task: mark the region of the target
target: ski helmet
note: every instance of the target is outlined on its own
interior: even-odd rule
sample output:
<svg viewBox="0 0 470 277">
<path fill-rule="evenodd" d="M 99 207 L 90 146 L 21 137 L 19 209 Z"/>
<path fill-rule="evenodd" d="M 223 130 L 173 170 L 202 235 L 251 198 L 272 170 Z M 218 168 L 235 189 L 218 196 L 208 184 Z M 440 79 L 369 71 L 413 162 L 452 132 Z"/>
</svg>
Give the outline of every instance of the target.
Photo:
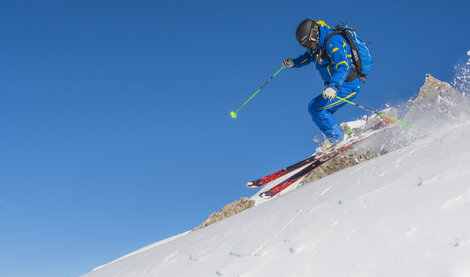
<svg viewBox="0 0 470 277">
<path fill-rule="evenodd" d="M 319 37 L 319 32 L 317 23 L 314 20 L 310 19 L 305 19 L 305 20 L 301 22 L 296 31 L 296 38 L 299 43 L 303 46 L 307 48 L 312 48 L 310 42 L 315 42 L 317 46 L 318 45 Z"/>
</svg>

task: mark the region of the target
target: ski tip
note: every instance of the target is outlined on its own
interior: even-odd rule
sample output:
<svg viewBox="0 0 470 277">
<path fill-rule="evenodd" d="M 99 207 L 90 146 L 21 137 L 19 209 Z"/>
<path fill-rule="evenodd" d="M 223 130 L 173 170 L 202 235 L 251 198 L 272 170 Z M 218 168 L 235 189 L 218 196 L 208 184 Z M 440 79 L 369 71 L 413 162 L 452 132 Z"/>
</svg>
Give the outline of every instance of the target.
<svg viewBox="0 0 470 277">
<path fill-rule="evenodd" d="M 264 185 L 266 183 L 262 182 L 261 182 L 258 180 L 254 181 L 251 181 L 246 183 L 247 187 L 252 188 L 258 188 Z"/>
<path fill-rule="evenodd" d="M 259 194 L 260 197 L 264 199 L 268 199 L 272 197 L 274 195 L 271 195 L 271 192 L 270 194 L 268 190 L 267 192 L 263 192 Z"/>
</svg>

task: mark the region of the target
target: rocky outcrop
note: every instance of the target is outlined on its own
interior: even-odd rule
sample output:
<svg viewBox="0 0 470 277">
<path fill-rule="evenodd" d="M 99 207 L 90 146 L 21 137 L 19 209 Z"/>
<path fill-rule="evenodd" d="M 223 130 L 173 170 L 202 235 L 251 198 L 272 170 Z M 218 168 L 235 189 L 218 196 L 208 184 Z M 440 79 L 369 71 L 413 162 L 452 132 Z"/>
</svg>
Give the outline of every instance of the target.
<svg viewBox="0 0 470 277">
<path fill-rule="evenodd" d="M 304 179 L 303 183 L 308 183 L 322 178 L 344 169 L 358 164 L 364 161 L 372 159 L 379 155 L 379 151 L 366 151 L 366 153 L 356 153 L 352 152 L 345 153 L 335 157 L 328 161 L 318 168 L 312 172 Z"/>
<path fill-rule="evenodd" d="M 241 199 L 233 202 L 223 207 L 221 211 L 212 213 L 207 220 L 203 222 L 200 226 L 199 226 L 192 230 L 194 231 L 210 225 L 214 223 L 234 215 L 239 213 L 247 209 L 251 208 L 255 205 L 255 201 L 249 199 L 245 197 L 242 197 Z"/>
<path fill-rule="evenodd" d="M 420 120 L 420 117 L 424 114 L 429 115 L 435 118 L 443 118 L 451 117 L 462 111 L 462 108 L 467 109 L 470 103 L 468 98 L 447 83 L 439 80 L 427 73 L 425 82 L 412 102 L 412 104 L 408 112 L 405 117 L 405 120 L 412 121 Z"/>
</svg>

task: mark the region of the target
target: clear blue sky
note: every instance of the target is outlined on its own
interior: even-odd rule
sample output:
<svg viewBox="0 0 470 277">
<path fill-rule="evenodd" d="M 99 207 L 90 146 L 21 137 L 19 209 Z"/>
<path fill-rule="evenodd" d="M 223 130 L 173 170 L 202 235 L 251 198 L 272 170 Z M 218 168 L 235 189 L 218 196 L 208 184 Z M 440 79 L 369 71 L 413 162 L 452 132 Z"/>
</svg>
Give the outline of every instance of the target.
<svg viewBox="0 0 470 277">
<path fill-rule="evenodd" d="M 373 70 L 356 102 L 377 109 L 405 102 L 417 92 L 427 72 L 447 82 L 453 79 L 453 66 L 469 51 L 468 21 L 469 1 L 319 1 L 101 1 L 63 1 L 1 0 L 0 5 L 0 189 L 0 276 L 44 276 L 51 277 L 76 276 L 146 245 L 193 228 L 227 203 L 256 192 L 245 187 L 245 182 L 272 172 L 313 153 L 315 146 L 312 139 L 318 132 L 307 111 L 307 103 L 322 91 L 322 83 L 313 66 L 284 70 L 243 109 L 236 120 L 229 118 L 229 112 L 237 108 L 279 68 L 283 59 L 304 53 L 294 36 L 297 25 L 305 18 L 323 19 L 331 26 L 346 20 L 367 40 L 372 41 Z M 337 113 L 339 120 L 353 120 L 365 113 L 354 107 L 345 107 Z"/>
</svg>

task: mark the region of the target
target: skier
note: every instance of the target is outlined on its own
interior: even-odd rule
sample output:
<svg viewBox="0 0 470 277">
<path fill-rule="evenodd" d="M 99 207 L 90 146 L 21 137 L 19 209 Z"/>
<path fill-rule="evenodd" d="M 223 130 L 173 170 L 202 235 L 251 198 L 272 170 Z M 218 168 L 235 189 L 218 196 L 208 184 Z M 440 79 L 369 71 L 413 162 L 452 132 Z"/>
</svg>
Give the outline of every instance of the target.
<svg viewBox="0 0 470 277">
<path fill-rule="evenodd" d="M 346 140 L 346 136 L 333 115 L 337 110 L 347 103 L 336 98 L 336 96 L 350 100 L 354 99 L 360 91 L 361 79 L 353 63 L 350 46 L 341 34 L 333 35 L 324 47 L 325 37 L 334 31 L 323 21 L 315 21 L 311 19 L 305 19 L 298 27 L 296 31 L 296 37 L 299 44 L 308 49 L 305 53 L 299 57 L 294 59 L 290 58 L 285 59 L 282 63 L 283 66 L 293 68 L 301 67 L 313 63 L 318 70 L 324 82 L 325 88 L 320 95 L 316 97 L 309 103 L 308 108 L 314 122 L 323 134 L 325 138 L 316 151 L 318 153 L 325 153 L 335 148 L 337 145 Z"/>
</svg>

